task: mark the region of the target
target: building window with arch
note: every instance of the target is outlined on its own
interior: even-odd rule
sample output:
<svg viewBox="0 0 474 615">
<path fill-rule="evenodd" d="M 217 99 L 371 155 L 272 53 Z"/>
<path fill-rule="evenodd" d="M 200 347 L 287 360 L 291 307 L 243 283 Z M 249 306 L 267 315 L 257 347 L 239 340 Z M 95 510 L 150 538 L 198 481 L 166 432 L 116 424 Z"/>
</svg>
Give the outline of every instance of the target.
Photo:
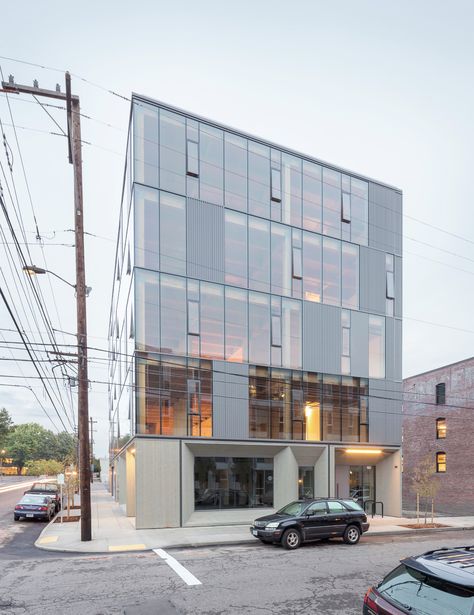
<svg viewBox="0 0 474 615">
<path fill-rule="evenodd" d="M 444 452 L 437 452 L 436 455 L 436 472 L 439 473 L 445 473 L 447 465 L 446 460 L 446 453 Z"/>
<path fill-rule="evenodd" d="M 436 438 L 439 439 L 444 439 L 446 438 L 447 426 L 446 419 L 444 418 L 437 418 L 436 421 Z"/>
</svg>

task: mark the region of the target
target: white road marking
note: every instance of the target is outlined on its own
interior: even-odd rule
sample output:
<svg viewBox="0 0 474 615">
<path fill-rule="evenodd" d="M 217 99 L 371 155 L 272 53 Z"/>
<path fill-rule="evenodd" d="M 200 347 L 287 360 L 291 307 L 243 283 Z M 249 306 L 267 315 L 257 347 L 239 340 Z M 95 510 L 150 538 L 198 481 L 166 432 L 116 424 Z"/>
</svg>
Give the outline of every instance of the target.
<svg viewBox="0 0 474 615">
<path fill-rule="evenodd" d="M 0 494 L 19 489 L 24 488 L 25 488 L 25 490 L 32 485 L 36 481 L 30 481 L 32 482 L 27 482 L 15 483 L 15 484 L 2 487 L 0 487 Z"/>
<path fill-rule="evenodd" d="M 197 585 L 203 584 L 190 572 L 181 564 L 177 560 L 162 549 L 153 549 L 153 551 L 165 561 L 189 586 Z"/>
</svg>

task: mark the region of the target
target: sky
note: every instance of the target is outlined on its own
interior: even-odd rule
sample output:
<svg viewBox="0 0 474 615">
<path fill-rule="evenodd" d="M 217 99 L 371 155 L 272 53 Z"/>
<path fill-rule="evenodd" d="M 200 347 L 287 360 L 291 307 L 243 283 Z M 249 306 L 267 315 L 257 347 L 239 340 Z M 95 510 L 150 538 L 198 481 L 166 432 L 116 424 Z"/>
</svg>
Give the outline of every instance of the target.
<svg viewBox="0 0 474 615">
<path fill-rule="evenodd" d="M 469 1 L 401 0 L 397 3 L 372 0 L 322 2 L 318 0 L 224 2 L 89 0 L 76 4 L 47 0 L 40 3 L 21 0 L 1 6 L 0 66 L 5 77 L 13 73 L 16 82 L 53 89 L 57 83 L 64 84 L 64 70 L 71 71 L 73 92 L 81 98 L 83 146 L 87 284 L 93 289 L 87 303 L 90 352 L 90 415 L 96 420 L 95 453 L 106 455 L 108 435 L 107 372 L 105 353 L 129 109 L 128 97 L 138 92 L 403 189 L 404 200 L 404 302 L 403 373 L 405 377 L 472 356 L 474 336 L 471 307 L 474 299 L 474 209 L 471 203 L 474 84 L 472 78 L 474 5 Z M 0 117 L 7 140 L 21 215 L 17 220 L 1 170 L 0 176 L 14 226 L 33 263 L 74 282 L 72 167 L 68 164 L 66 142 L 60 129 L 34 99 L 27 96 L 9 96 L 10 110 L 4 95 L 0 93 Z M 51 429 L 52 425 L 41 405 L 60 428 L 59 419 L 18 342 L 10 316 L 2 304 L 0 308 L 0 407 L 7 407 L 16 422 L 38 421 Z M 52 276 L 42 276 L 33 282 L 41 292 L 57 334 L 58 342 L 74 353 L 75 311 L 74 291 Z M 20 286 L 23 273 L 6 257 L 11 238 L 1 215 L 0 282 L 33 342 L 47 341 L 32 317 Z M 48 113 L 65 130 L 65 111 L 50 107 Z M 12 186 L 5 150 L 0 142 L 0 161 Z M 57 396 L 77 395 L 59 380 Z M 9 110 L 17 127 L 18 150 Z M 41 239 L 38 243 L 35 218 Z"/>
</svg>

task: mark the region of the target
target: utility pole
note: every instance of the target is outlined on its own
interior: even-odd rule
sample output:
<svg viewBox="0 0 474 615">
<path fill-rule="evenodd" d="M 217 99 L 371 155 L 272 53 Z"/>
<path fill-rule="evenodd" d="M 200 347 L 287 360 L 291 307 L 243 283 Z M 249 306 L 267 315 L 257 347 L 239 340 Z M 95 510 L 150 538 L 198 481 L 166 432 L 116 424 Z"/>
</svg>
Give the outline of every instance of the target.
<svg viewBox="0 0 474 615">
<path fill-rule="evenodd" d="M 94 441 L 94 434 L 95 430 L 93 426 L 93 425 L 98 422 L 92 419 L 94 418 L 90 417 L 89 422 L 90 420 L 90 455 L 91 477 L 91 481 L 93 484 L 93 473 L 92 469 L 94 462 L 94 455 L 93 451 Z"/>
<path fill-rule="evenodd" d="M 11 74 L 8 82 L 2 82 L 2 91 L 6 93 L 15 94 L 23 93 L 66 101 L 68 136 L 68 148 L 69 162 L 73 165 L 74 181 L 74 211 L 75 233 L 76 278 L 77 336 L 78 366 L 78 423 L 81 517 L 81 541 L 88 541 L 92 540 L 91 523 L 91 480 L 88 403 L 88 391 L 87 336 L 84 237 L 83 208 L 82 163 L 80 113 L 80 104 L 79 97 L 71 94 L 71 81 L 69 72 L 65 73 L 66 93 L 61 92 L 60 86 L 56 84 L 56 90 L 47 90 L 40 88 L 35 80 L 33 87 L 16 84 Z"/>
</svg>

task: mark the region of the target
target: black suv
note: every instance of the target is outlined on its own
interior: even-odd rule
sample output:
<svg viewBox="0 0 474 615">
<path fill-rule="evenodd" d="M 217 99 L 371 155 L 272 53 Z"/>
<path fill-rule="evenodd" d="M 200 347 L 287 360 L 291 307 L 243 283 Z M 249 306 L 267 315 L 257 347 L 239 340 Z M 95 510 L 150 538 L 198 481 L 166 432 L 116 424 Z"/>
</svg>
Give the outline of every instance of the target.
<svg viewBox="0 0 474 615">
<path fill-rule="evenodd" d="M 454 615 L 474 615 L 474 546 L 443 548 L 427 552 L 421 555 L 407 558 L 401 561 L 400 565 L 387 575 L 380 584 L 368 590 L 364 599 L 363 614 L 368 615 L 403 615 L 407 614 Z"/>
<path fill-rule="evenodd" d="M 281 543 L 286 549 L 296 549 L 304 542 L 334 537 L 342 537 L 347 544 L 356 544 L 359 540 L 361 534 L 369 529 L 369 525 L 366 515 L 361 507 L 355 501 L 348 499 L 337 499 L 320 498 L 311 500 L 300 500 L 292 502 L 274 514 L 261 517 L 255 520 L 249 531 L 264 543 Z"/>
</svg>

